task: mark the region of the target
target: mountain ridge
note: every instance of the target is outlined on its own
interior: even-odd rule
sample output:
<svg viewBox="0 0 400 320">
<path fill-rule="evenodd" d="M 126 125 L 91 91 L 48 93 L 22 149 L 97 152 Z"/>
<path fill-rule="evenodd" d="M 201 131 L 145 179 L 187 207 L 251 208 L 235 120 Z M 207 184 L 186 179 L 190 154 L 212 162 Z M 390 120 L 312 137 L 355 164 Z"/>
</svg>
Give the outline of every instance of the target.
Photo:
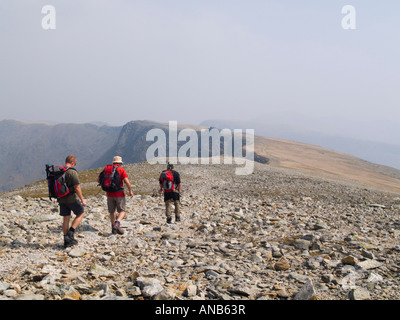
<svg viewBox="0 0 400 320">
<path fill-rule="evenodd" d="M 310 123 L 310 128 L 304 125 L 295 125 L 293 119 L 282 124 L 282 120 L 277 120 L 273 118 L 264 122 L 253 120 L 209 120 L 203 121 L 200 125 L 231 129 L 238 128 L 254 128 L 257 136 L 291 140 L 303 143 L 321 146 L 321 147 L 339 152 L 347 153 L 367 161 L 395 168 L 400 170 L 400 145 L 393 142 L 392 138 L 390 142 L 385 143 L 381 141 L 368 139 L 368 137 L 362 137 L 353 137 L 342 134 L 335 133 L 331 130 L 326 132 L 322 129 L 317 129 L 315 123 Z M 300 124 L 305 119 L 301 119 Z"/>
<path fill-rule="evenodd" d="M 45 177 L 44 169 L 46 164 L 62 164 L 65 158 L 69 154 L 79 154 L 78 169 L 89 169 L 94 156 L 102 152 L 105 145 L 111 145 L 115 143 L 119 129 L 115 127 L 104 126 L 100 127 L 89 124 L 58 124 L 54 125 L 44 124 L 29 124 L 11 120 L 0 121 L 0 136 L 5 137 L 0 142 L 0 150 L 2 151 L 0 157 L 0 191 L 5 191 L 13 189 L 35 181 Z"/>
<path fill-rule="evenodd" d="M 74 153 L 78 159 L 78 170 L 84 170 L 102 167 L 111 161 L 114 155 L 121 155 L 125 163 L 136 163 L 146 161 L 146 151 L 153 141 L 146 141 L 146 134 L 153 129 L 162 129 L 168 137 L 168 124 L 147 120 L 130 121 L 121 127 L 99 126 L 92 124 L 28 124 L 4 119 L 0 124 L 0 135 L 8 137 L 0 142 L 2 153 L 0 157 L 0 181 L 8 181 L 0 186 L 2 192 L 11 190 L 44 178 L 44 167 L 46 163 L 60 164 L 67 154 Z M 283 139 L 255 136 L 255 161 L 277 167 L 294 169 L 312 175 L 316 175 L 354 180 L 381 189 L 393 192 L 400 193 L 400 170 L 393 168 L 368 162 L 351 155 L 334 151 L 314 145 Z M 179 124 L 178 130 L 189 128 L 195 130 L 199 136 L 199 130 L 209 128 L 202 126 Z M 220 146 L 222 155 L 224 145 L 221 140 Z M 178 148 L 187 142 L 179 141 Z"/>
</svg>

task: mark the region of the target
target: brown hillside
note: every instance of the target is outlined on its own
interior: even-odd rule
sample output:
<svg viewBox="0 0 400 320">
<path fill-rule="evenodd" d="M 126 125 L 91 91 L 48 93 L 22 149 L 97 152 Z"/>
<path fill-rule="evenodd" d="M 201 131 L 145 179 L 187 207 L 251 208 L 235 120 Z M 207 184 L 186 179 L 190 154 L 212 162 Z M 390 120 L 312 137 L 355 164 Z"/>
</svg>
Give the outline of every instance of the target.
<svg viewBox="0 0 400 320">
<path fill-rule="evenodd" d="M 392 168 L 367 162 L 350 155 L 322 148 L 318 146 L 280 139 L 260 137 L 255 137 L 255 152 L 260 155 L 270 159 L 269 165 L 276 167 L 289 168 L 298 170 L 316 176 L 327 176 L 331 178 L 344 178 L 354 180 L 370 186 L 400 194 L 400 171 Z"/>
</svg>

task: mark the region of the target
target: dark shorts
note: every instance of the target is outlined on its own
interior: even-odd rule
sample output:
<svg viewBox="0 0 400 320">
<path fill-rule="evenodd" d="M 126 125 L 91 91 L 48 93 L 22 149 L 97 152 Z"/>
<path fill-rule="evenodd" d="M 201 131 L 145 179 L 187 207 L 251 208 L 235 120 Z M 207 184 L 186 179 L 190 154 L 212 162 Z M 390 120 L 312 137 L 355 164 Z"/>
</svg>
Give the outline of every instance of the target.
<svg viewBox="0 0 400 320">
<path fill-rule="evenodd" d="M 180 199 L 180 194 L 177 192 L 171 191 L 173 192 L 164 192 L 164 202 L 169 200 L 171 199 L 175 201 L 179 201 Z"/>
<path fill-rule="evenodd" d="M 60 208 L 60 216 L 69 216 L 71 215 L 71 211 L 77 216 L 82 215 L 80 214 L 84 213 L 84 208 L 80 201 L 77 201 L 72 203 L 66 204 L 59 204 Z"/>
</svg>

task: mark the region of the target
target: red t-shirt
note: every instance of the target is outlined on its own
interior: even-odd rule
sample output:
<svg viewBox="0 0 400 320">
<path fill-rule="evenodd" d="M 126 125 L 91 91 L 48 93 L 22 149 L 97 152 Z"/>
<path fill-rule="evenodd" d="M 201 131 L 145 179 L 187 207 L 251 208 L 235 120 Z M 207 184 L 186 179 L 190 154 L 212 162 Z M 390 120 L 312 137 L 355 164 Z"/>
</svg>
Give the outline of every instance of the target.
<svg viewBox="0 0 400 320">
<path fill-rule="evenodd" d="M 124 168 L 120 167 L 120 165 L 114 165 L 117 166 L 117 171 L 119 172 L 120 178 L 120 186 L 123 187 L 123 180 L 127 177 L 128 177 L 126 172 Z M 124 197 L 125 195 L 124 191 L 120 191 L 118 192 L 108 192 L 106 193 L 107 197 Z"/>
</svg>

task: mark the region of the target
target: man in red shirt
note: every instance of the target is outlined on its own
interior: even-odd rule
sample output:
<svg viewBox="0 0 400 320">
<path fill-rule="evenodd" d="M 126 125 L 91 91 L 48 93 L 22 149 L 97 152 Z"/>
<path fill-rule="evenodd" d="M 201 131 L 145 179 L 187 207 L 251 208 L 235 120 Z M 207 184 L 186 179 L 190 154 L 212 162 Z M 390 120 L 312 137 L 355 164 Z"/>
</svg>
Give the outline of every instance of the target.
<svg viewBox="0 0 400 320">
<path fill-rule="evenodd" d="M 126 199 L 124 191 L 120 191 L 116 192 L 107 192 L 107 204 L 111 222 L 112 226 L 112 234 L 122 234 L 125 232 L 120 228 L 120 223 L 126 214 Z M 113 159 L 113 166 L 116 166 L 120 177 L 120 186 L 123 188 L 124 184 L 128 187 L 130 196 L 133 197 L 133 194 L 130 182 L 128 178 L 126 171 L 122 166 L 122 158 L 116 155 Z M 118 217 L 116 216 L 116 212 L 118 212 Z"/>
</svg>

